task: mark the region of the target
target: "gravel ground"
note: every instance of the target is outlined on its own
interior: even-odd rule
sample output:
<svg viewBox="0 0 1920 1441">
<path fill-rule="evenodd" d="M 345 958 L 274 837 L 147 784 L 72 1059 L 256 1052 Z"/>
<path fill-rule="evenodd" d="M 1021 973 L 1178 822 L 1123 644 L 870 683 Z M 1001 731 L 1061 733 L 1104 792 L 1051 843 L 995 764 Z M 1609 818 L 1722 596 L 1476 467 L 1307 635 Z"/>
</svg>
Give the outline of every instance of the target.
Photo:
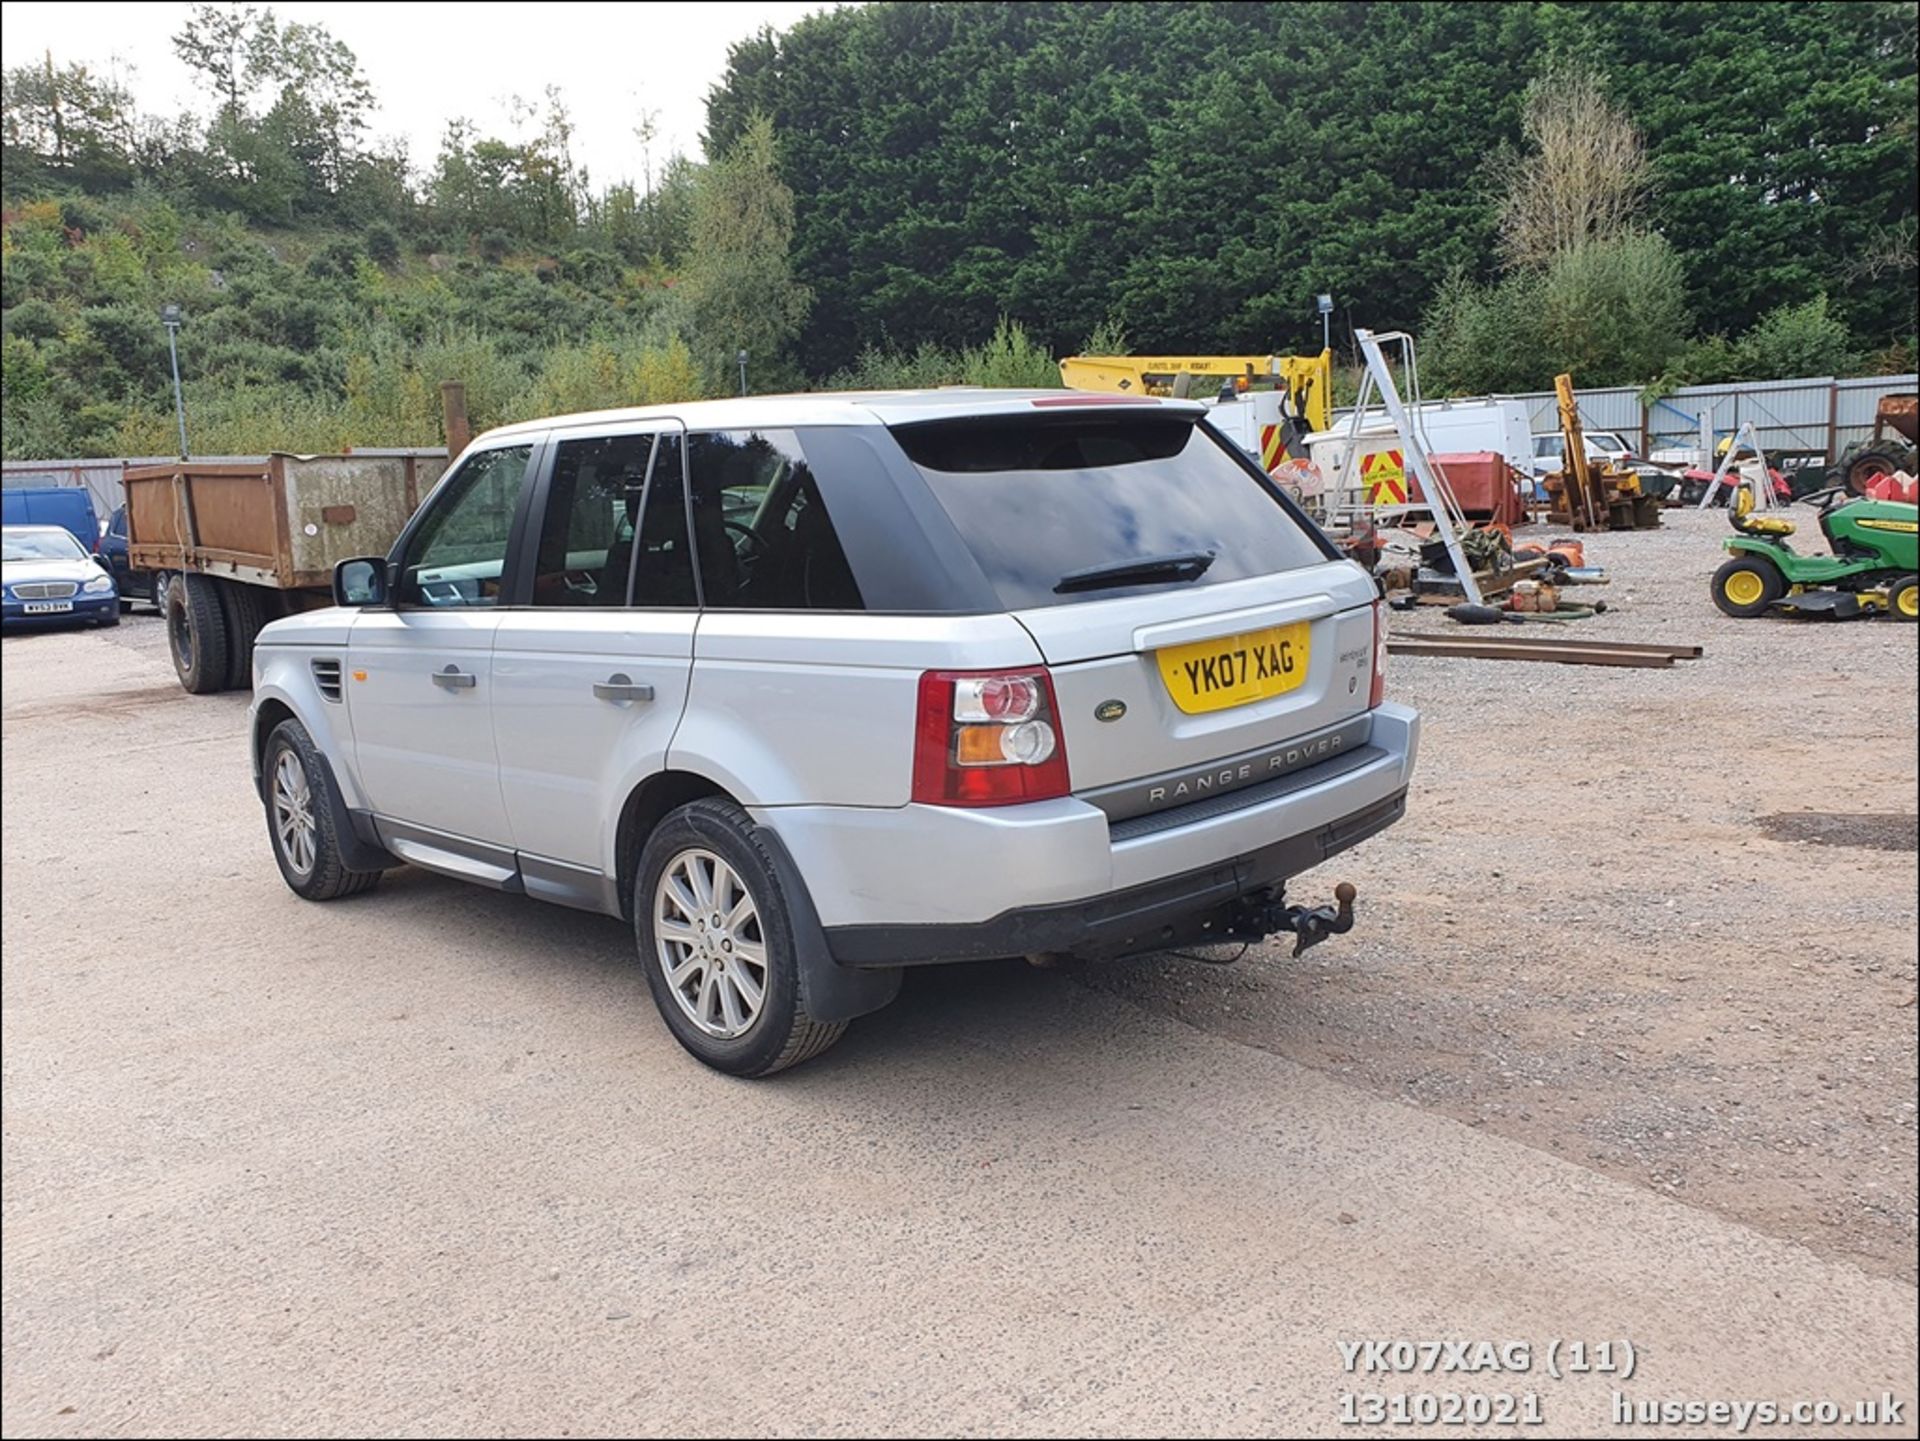
<svg viewBox="0 0 1920 1441">
<path fill-rule="evenodd" d="M 1607 614 L 1566 627 L 1571 636 L 1703 644 L 1704 658 L 1653 671 L 1396 656 L 1388 690 L 1425 712 L 1423 751 L 1408 820 L 1296 884 L 1296 900 L 1325 900 L 1336 879 L 1352 879 L 1361 893 L 1357 929 L 1291 962 L 1287 937 L 1226 970 L 1170 956 L 1086 971 L 1080 979 L 1143 1007 L 1545 1150 L 1891 1277 L 1916 1278 L 1916 628 L 1885 621 L 1728 620 L 1711 605 L 1706 580 L 1719 562 L 1725 515 L 1669 511 L 1663 530 L 1588 537 L 1587 559 L 1610 570 Z M 1454 623 L 1427 611 L 1395 617 L 1400 631 L 1448 632 Z M 1794 516 L 1820 545 L 1809 511 Z"/>
</svg>

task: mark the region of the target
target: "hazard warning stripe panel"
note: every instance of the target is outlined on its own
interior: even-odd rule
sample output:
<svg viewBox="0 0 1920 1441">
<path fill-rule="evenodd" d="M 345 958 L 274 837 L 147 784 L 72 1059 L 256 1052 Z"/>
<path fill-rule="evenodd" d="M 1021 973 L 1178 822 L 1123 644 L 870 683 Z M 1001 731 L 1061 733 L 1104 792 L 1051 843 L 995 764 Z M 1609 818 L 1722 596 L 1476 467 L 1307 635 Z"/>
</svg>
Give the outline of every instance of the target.
<svg viewBox="0 0 1920 1441">
<path fill-rule="evenodd" d="M 1261 454 L 1263 466 L 1268 472 L 1274 469 L 1286 458 L 1281 436 L 1281 428 L 1276 424 L 1261 427 Z"/>
<path fill-rule="evenodd" d="M 1393 450 L 1372 453 L 1363 457 L 1361 468 L 1362 479 L 1371 505 L 1401 505 L 1407 503 L 1407 486 L 1402 452 Z"/>
</svg>

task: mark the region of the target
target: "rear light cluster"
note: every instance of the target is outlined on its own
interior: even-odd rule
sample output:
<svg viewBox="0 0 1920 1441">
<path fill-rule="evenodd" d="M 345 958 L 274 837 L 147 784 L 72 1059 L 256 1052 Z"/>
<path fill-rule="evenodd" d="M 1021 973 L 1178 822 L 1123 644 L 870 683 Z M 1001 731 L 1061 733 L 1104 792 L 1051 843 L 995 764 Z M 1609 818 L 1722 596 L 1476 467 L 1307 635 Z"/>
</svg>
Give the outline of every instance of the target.
<svg viewBox="0 0 1920 1441">
<path fill-rule="evenodd" d="M 1057 710 L 1050 676 L 1044 668 L 1010 671 L 980 672 L 935 671 L 922 674 L 918 692 L 912 798 L 916 803 L 968 807 L 996 806 L 1066 796 L 1070 791 L 1066 753 L 1056 723 Z"/>
<path fill-rule="evenodd" d="M 1373 653 L 1369 708 L 1378 706 L 1384 701 L 1388 650 L 1388 613 L 1384 600 L 1374 600 L 1373 605 Z"/>
</svg>

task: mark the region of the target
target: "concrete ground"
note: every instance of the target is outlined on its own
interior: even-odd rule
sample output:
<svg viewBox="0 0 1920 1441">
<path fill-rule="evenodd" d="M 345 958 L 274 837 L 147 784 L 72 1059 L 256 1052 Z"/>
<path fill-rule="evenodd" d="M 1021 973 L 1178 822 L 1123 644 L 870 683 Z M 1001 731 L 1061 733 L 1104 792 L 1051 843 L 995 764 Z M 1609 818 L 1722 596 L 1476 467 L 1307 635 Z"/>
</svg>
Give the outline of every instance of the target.
<svg viewBox="0 0 1920 1441">
<path fill-rule="evenodd" d="M 1565 628 L 1574 637 L 1700 644 L 1707 653 L 1669 669 L 1635 670 L 1394 656 L 1388 689 L 1427 718 L 1409 820 L 1301 880 L 1300 893 L 1323 898 L 1338 878 L 1358 884 L 1361 924 L 1295 963 L 1281 937 L 1225 972 L 1164 957 L 1086 972 L 1084 979 L 1149 1009 L 1509 1137 L 1909 1283 L 1916 1279 L 1916 891 L 1916 706 L 1920 701 L 1920 626 L 1725 618 L 1709 602 L 1707 583 L 1729 533 L 1723 513 L 1667 512 L 1661 530 L 1586 537 L 1587 559 L 1609 568 L 1610 585 L 1566 592 L 1569 600 L 1609 599 L 1610 612 Z M 1403 631 L 1448 632 L 1441 615 L 1394 616 Z M 1790 516 L 1815 532 L 1805 506 Z"/>
<path fill-rule="evenodd" d="M 137 616 L 114 632 L 9 639 L 4 645 L 4 1187 L 4 1429 L 7 1434 L 1408 1434 L 1408 1426 L 1341 1425 L 1343 1395 L 1535 1393 L 1547 1436 L 1609 1430 L 1613 1400 L 1905 1400 L 1904 1422 L 1874 1434 L 1915 1435 L 1915 1288 L 1507 1135 L 1169 1015 L 1071 976 L 1009 964 L 927 973 L 819 1061 L 767 1083 L 732 1082 L 690 1062 L 662 1028 L 621 925 L 403 870 L 370 895 L 327 907 L 298 902 L 277 878 L 245 763 L 243 697 L 189 698 L 174 686 L 154 622 Z M 1435 1339 L 1530 1342 L 1525 1372 L 1350 1373 L 1339 1343 Z M 1632 1342 L 1634 1375 L 1548 1375 L 1552 1342 Z M 1363 1052 L 1399 1043 L 1385 1031 L 1348 1040 Z"/>
</svg>

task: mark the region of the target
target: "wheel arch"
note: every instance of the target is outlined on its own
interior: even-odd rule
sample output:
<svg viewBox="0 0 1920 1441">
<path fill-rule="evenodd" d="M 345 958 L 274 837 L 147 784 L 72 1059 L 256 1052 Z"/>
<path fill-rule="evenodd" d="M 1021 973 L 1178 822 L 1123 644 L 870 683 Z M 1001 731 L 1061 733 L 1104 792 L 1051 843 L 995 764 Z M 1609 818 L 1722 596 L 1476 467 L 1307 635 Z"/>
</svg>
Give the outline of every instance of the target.
<svg viewBox="0 0 1920 1441">
<path fill-rule="evenodd" d="M 1725 542 L 1726 553 L 1731 557 L 1766 560 L 1785 576 L 1786 568 L 1782 563 L 1781 549 L 1767 540 L 1743 536 L 1738 536 Z"/>
<path fill-rule="evenodd" d="M 649 775 L 632 787 L 620 807 L 613 840 L 612 864 L 621 915 L 630 922 L 634 917 L 633 884 L 641 850 L 656 825 L 669 812 L 692 801 L 707 798 L 718 798 L 743 804 L 727 787 L 708 775 L 685 769 L 668 769 Z"/>
<path fill-rule="evenodd" d="M 277 697 L 267 697 L 255 705 L 251 722 L 250 755 L 256 791 L 260 791 L 264 784 L 264 764 L 267 739 L 277 726 L 290 719 L 298 719 L 296 712 L 285 700 Z"/>
</svg>

